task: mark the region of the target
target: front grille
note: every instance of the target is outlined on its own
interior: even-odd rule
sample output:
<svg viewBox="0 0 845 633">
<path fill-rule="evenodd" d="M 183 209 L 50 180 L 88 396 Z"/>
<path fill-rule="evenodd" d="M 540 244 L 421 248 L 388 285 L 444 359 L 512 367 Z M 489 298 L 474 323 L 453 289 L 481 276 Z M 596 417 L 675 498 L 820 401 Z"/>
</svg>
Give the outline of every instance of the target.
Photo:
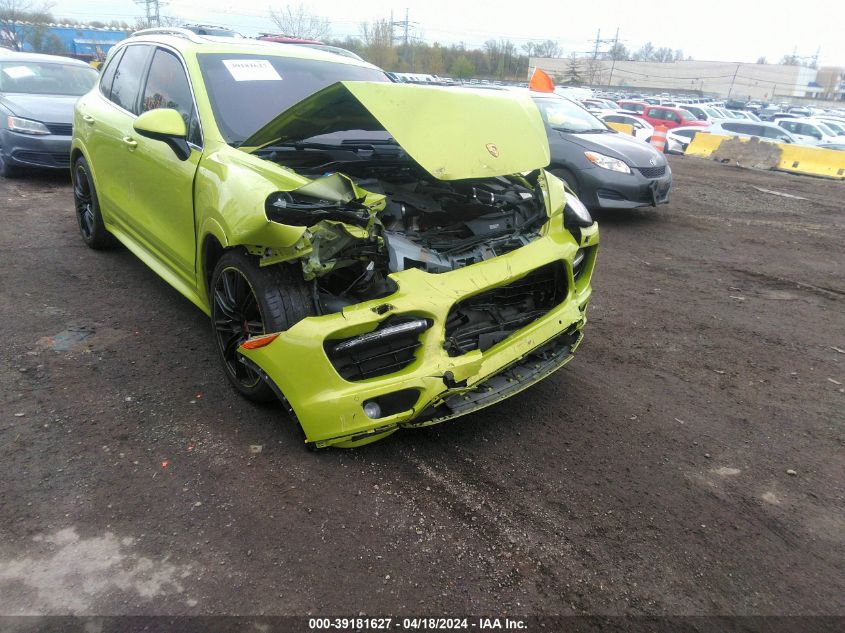
<svg viewBox="0 0 845 633">
<path fill-rule="evenodd" d="M 49 167 L 68 167 L 70 164 L 70 156 L 69 152 L 38 152 L 23 150 L 25 151 L 16 151 L 12 154 L 14 159 L 31 164 Z"/>
<path fill-rule="evenodd" d="M 457 356 L 477 349 L 483 352 L 512 334 L 546 314 L 565 299 L 567 290 L 565 269 L 560 261 L 538 269 L 507 285 L 492 289 L 464 300 L 454 305 L 448 314 L 445 331 L 445 349 L 450 356 Z"/>
<path fill-rule="evenodd" d="M 326 341 L 324 345 L 325 352 L 337 372 L 346 380 L 353 382 L 396 372 L 411 364 L 414 360 L 416 348 L 420 346 L 420 334 L 431 326 L 431 321 L 419 318 L 394 316 L 384 320 L 376 329 L 371 332 L 344 339 Z"/>
<path fill-rule="evenodd" d="M 664 176 L 666 169 L 666 165 L 654 167 L 636 167 L 644 177 L 649 178 L 658 178 Z"/>
<path fill-rule="evenodd" d="M 72 136 L 72 124 L 47 123 L 46 126 L 51 134 L 55 135 L 66 136 Z"/>
</svg>

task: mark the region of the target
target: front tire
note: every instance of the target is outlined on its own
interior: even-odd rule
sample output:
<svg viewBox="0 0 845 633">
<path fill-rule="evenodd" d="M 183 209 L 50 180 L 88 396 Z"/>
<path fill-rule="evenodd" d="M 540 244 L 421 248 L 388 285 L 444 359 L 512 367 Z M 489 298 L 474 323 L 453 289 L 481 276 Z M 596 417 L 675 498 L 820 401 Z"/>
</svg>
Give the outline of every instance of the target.
<svg viewBox="0 0 845 633">
<path fill-rule="evenodd" d="M 310 292 L 298 269 L 289 263 L 260 268 L 255 259 L 238 249 L 226 252 L 215 266 L 209 291 L 212 316 L 212 327 L 219 355 L 227 377 L 236 390 L 247 399 L 258 402 L 267 402 L 276 399 L 275 392 L 252 368 L 242 362 L 237 349 L 247 338 L 286 330 L 302 319 L 316 314 Z"/>
<path fill-rule="evenodd" d="M 74 200 L 77 220 L 81 236 L 86 245 L 95 250 L 101 250 L 114 247 L 117 243 L 115 239 L 106 228 L 100 210 L 97 193 L 90 172 L 90 168 L 85 158 L 81 156 L 75 161 L 72 175 Z"/>
</svg>

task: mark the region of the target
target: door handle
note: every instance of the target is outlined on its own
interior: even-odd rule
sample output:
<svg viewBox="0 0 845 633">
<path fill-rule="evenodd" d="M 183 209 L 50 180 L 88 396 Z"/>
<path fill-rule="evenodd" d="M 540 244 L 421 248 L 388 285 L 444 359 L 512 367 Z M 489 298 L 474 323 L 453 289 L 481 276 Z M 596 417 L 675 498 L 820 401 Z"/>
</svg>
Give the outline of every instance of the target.
<svg viewBox="0 0 845 633">
<path fill-rule="evenodd" d="M 128 149 L 134 149 L 137 147 L 138 143 L 132 137 L 126 136 L 121 140 L 130 148 Z"/>
<path fill-rule="evenodd" d="M 88 124 L 93 124 L 96 120 L 91 116 L 83 113 L 82 117 L 83 121 Z"/>
</svg>

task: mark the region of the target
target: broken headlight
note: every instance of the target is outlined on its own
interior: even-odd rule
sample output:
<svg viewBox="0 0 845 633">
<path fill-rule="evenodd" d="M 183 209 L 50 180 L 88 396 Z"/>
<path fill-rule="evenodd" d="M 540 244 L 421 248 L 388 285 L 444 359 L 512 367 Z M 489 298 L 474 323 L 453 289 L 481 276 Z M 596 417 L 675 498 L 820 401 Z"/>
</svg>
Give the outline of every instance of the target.
<svg viewBox="0 0 845 633">
<path fill-rule="evenodd" d="M 369 210 L 363 205 L 356 201 L 342 202 L 317 199 L 309 196 L 297 195 L 297 193 L 280 191 L 270 195 L 265 202 L 265 213 L 269 220 L 283 224 L 294 226 L 311 226 L 322 220 L 334 220 L 365 228 L 369 221 L 370 215 Z"/>
<path fill-rule="evenodd" d="M 566 192 L 566 205 L 564 211 L 564 225 L 568 227 L 576 226 L 579 227 L 588 227 L 592 225 L 593 221 L 591 215 L 583 203 L 575 195 Z"/>
</svg>

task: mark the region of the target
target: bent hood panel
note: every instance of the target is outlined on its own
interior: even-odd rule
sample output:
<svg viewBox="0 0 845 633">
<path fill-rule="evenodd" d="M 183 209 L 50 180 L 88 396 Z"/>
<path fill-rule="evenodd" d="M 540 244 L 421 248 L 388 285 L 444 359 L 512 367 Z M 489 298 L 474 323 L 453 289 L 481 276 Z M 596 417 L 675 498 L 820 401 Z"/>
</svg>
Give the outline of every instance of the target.
<svg viewBox="0 0 845 633">
<path fill-rule="evenodd" d="M 438 180 L 494 177 L 532 170 L 547 166 L 550 160 L 548 142 L 540 114 L 530 98 L 512 93 L 377 82 L 338 82 L 307 98 L 281 114 L 244 142 L 241 148 L 247 152 L 274 143 L 304 140 L 313 136 L 346 130 L 387 131 L 412 159 Z"/>
</svg>

